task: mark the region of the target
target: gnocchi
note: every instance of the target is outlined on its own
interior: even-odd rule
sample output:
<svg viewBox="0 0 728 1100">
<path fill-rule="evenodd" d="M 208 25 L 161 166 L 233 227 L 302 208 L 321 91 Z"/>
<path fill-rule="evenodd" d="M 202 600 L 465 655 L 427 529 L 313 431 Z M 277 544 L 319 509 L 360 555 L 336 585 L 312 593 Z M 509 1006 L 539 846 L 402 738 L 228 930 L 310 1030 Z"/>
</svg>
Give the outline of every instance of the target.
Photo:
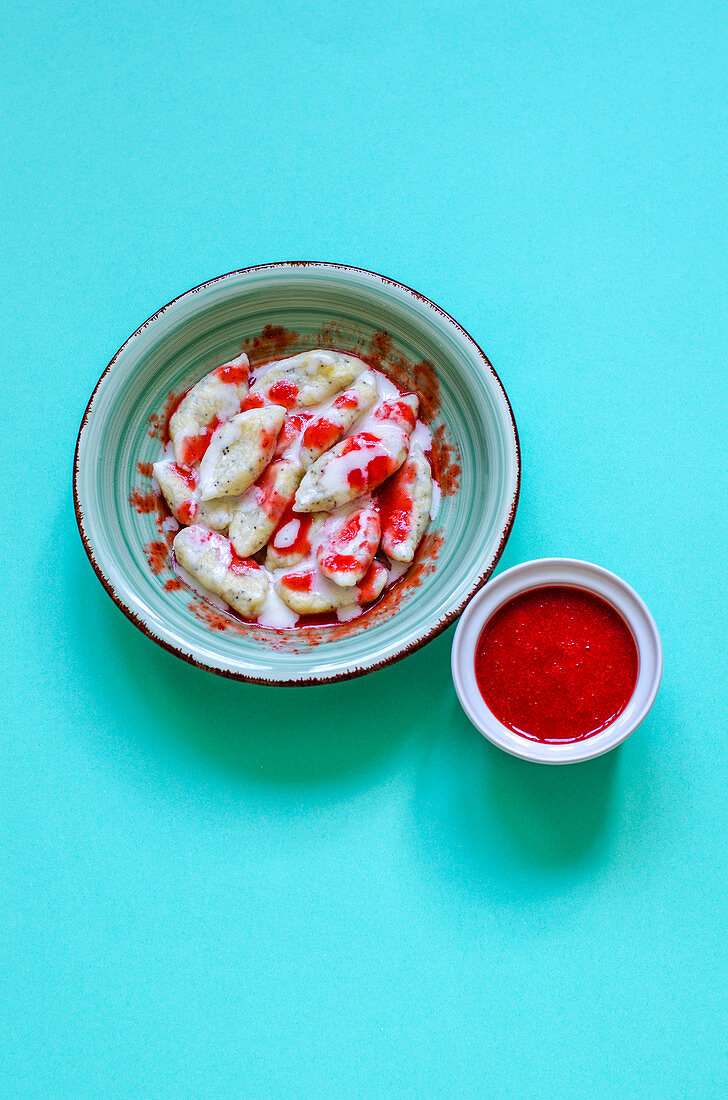
<svg viewBox="0 0 728 1100">
<path fill-rule="evenodd" d="M 184 467 L 190 467 L 201 460 L 216 427 L 240 411 L 248 391 L 249 363 L 248 356 L 244 353 L 237 358 L 213 370 L 190 389 L 180 402 L 170 420 L 169 433 L 177 463 Z"/>
<path fill-rule="evenodd" d="M 268 467 L 258 482 L 246 491 L 237 503 L 229 529 L 229 535 L 236 552 L 244 557 L 250 556 L 263 548 L 270 538 L 287 506 L 292 501 L 303 474 L 301 466 L 282 457 Z"/>
<path fill-rule="evenodd" d="M 373 371 L 367 370 L 351 388 L 339 394 L 328 407 L 304 425 L 301 442 L 301 461 L 306 468 L 321 455 L 340 440 L 361 415 L 365 411 L 373 404 L 377 396 L 376 381 Z"/>
<path fill-rule="evenodd" d="M 342 622 L 362 614 L 411 563 L 439 494 L 427 456 L 429 430 L 418 418 L 418 395 L 401 392 L 391 380 L 352 353 L 316 348 L 251 370 L 245 354 L 209 373 L 181 399 L 169 422 L 169 445 L 152 472 L 178 529 L 173 543 L 175 563 L 182 579 L 222 601 L 243 617 L 277 629 L 305 623 L 306 616 L 330 615 Z"/>
<path fill-rule="evenodd" d="M 412 561 L 416 549 L 427 526 L 432 502 L 432 476 L 430 466 L 422 450 L 416 443 L 412 443 L 407 458 L 395 475 L 383 489 L 380 500 L 382 516 L 382 548 L 391 560 L 408 563 Z"/>
<path fill-rule="evenodd" d="M 180 530 L 175 537 L 173 546 L 177 561 L 198 582 L 213 593 L 219 596 L 242 615 L 248 617 L 256 615 L 262 608 L 268 594 L 269 586 L 265 572 L 254 562 L 240 559 L 229 541 L 223 535 L 200 526 L 193 525 Z"/>
<path fill-rule="evenodd" d="M 195 470 L 190 471 L 169 460 L 163 460 L 153 464 L 153 475 L 173 516 L 182 524 L 190 524 L 195 522 L 199 506 L 199 495 L 197 491 L 197 474 Z"/>
<path fill-rule="evenodd" d="M 363 504 L 358 503 L 344 511 L 343 515 L 329 517 L 325 522 L 316 554 L 316 559 L 320 572 L 326 577 L 341 587 L 351 587 L 362 581 L 373 561 L 381 539 L 381 526 L 379 509 L 371 499 Z"/>
<path fill-rule="evenodd" d="M 250 402 L 279 403 L 290 409 L 306 408 L 317 404 L 331 397 L 351 384 L 357 376 L 367 369 L 367 364 L 357 357 L 339 352 L 322 349 L 314 349 L 271 364 L 261 372 L 250 391 Z"/>
<path fill-rule="evenodd" d="M 269 463 L 275 450 L 278 434 L 285 418 L 285 409 L 277 404 L 239 413 L 216 430 L 200 464 L 200 500 L 205 501 L 218 497 L 237 496 L 254 483 Z"/>
<path fill-rule="evenodd" d="M 276 584 L 276 591 L 285 604 L 299 615 L 321 614 L 340 609 L 355 606 L 363 606 L 376 600 L 381 593 L 387 581 L 389 573 L 385 566 L 377 561 L 373 561 L 361 584 L 351 587 L 343 588 L 331 581 L 314 568 L 287 573 Z"/>
</svg>

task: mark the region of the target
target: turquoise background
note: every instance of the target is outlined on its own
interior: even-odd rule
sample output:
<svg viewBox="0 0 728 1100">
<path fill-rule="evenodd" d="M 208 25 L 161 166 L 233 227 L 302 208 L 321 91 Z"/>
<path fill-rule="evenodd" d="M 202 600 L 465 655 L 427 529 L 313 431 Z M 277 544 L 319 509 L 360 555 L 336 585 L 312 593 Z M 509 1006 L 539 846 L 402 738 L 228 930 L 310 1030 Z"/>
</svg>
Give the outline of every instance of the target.
<svg viewBox="0 0 728 1100">
<path fill-rule="evenodd" d="M 726 504 L 726 26 L 721 3 L 362 4 L 24 4 L 7 13 L 4 31 L 2 345 L 5 544 L 3 666 L 0 1092 L 5 1096 L 485 1097 L 716 1097 L 726 1095 Z M 488 351 L 508 390 L 522 436 L 524 472 L 520 510 L 502 566 L 548 554 L 586 557 L 620 573 L 644 595 L 663 633 L 664 684 L 649 719 L 620 750 L 589 764 L 552 770 L 509 758 L 482 740 L 460 711 L 449 676 L 450 631 L 407 661 L 349 685 L 283 691 L 227 682 L 184 665 L 139 634 L 106 597 L 84 556 L 71 509 L 71 465 L 77 427 L 96 378 L 119 345 L 154 309 L 194 284 L 239 266 L 285 258 L 326 258 L 378 270 L 419 289 L 452 313 Z"/>
</svg>

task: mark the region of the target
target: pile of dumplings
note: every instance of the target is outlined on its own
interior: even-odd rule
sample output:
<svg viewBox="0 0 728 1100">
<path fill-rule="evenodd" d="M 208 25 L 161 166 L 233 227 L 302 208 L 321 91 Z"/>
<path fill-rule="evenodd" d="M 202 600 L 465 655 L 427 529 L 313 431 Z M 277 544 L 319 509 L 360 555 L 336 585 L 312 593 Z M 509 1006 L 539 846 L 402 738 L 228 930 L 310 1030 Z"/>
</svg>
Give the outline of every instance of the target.
<svg viewBox="0 0 728 1100">
<path fill-rule="evenodd" d="M 413 437 L 427 431 L 417 420 L 418 395 L 399 392 L 393 383 L 354 355 L 317 348 L 258 368 L 252 380 L 246 354 L 213 370 L 187 392 L 171 417 L 166 457 L 154 465 L 154 476 L 173 516 L 182 526 L 174 538 L 175 561 L 201 586 L 246 618 L 293 624 L 297 617 L 335 612 L 342 621 L 361 613 L 412 560 L 429 521 L 433 497 L 432 472 L 422 447 Z M 290 618 L 274 615 L 282 600 Z"/>
</svg>

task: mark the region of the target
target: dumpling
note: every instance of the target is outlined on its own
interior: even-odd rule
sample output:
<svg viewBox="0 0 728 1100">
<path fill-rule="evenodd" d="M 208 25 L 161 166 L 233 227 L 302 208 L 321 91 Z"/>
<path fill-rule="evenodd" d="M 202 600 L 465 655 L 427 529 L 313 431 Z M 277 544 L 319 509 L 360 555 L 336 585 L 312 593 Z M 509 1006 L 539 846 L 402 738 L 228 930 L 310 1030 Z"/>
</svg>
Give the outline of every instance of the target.
<svg viewBox="0 0 728 1100">
<path fill-rule="evenodd" d="M 370 412 L 355 435 L 344 439 L 322 455 L 309 467 L 296 494 L 294 512 L 330 511 L 377 488 L 400 467 L 407 455 L 409 447 L 409 437 L 416 424 L 418 398 L 413 393 L 396 400 L 383 401 Z"/>
<path fill-rule="evenodd" d="M 366 605 L 377 599 L 382 592 L 389 578 L 389 573 L 385 566 L 375 559 L 360 584 L 356 586 L 354 590 L 357 595 L 357 604 Z"/>
<path fill-rule="evenodd" d="M 276 591 L 285 604 L 299 615 L 319 614 L 340 609 L 370 603 L 380 595 L 388 579 L 388 570 L 379 562 L 374 560 L 360 585 L 344 588 L 327 579 L 316 568 L 310 568 L 297 572 L 284 574 L 276 584 Z"/>
<path fill-rule="evenodd" d="M 288 409 L 303 408 L 314 405 L 326 400 L 350 385 L 357 376 L 368 369 L 367 364 L 355 356 L 340 352 L 315 349 L 275 362 L 268 368 L 263 368 L 250 390 L 249 402 L 251 406 L 259 401 L 270 402 L 283 405 Z"/>
<path fill-rule="evenodd" d="M 188 467 L 200 461 L 206 450 L 216 427 L 239 412 L 248 390 L 249 361 L 244 352 L 236 359 L 217 368 L 199 381 L 183 398 L 170 420 L 169 430 L 177 464 Z"/>
<path fill-rule="evenodd" d="M 205 525 L 220 532 L 226 532 L 231 522 L 239 497 L 220 497 L 205 501 L 199 501 L 195 522 L 201 525 Z"/>
<path fill-rule="evenodd" d="M 196 468 L 188 469 L 178 466 L 169 460 L 164 460 L 154 464 L 154 475 L 171 512 L 178 521 L 185 525 L 195 524 L 207 526 L 218 531 L 227 531 L 240 498 L 217 498 L 203 502 L 199 500 L 199 492 L 197 484 L 198 472 Z"/>
<path fill-rule="evenodd" d="M 419 399 L 415 393 L 407 393 L 397 398 L 387 399 L 376 406 L 371 415 L 374 422 L 385 424 L 394 424 L 409 434 L 414 431 L 419 407 Z"/>
<path fill-rule="evenodd" d="M 277 405 L 271 405 L 239 413 L 217 430 L 201 462 L 199 486 L 201 500 L 206 501 L 218 497 L 237 496 L 254 483 L 269 463 L 275 450 L 277 437 L 285 416 L 285 408 Z"/>
<path fill-rule="evenodd" d="M 371 499 L 362 504 L 358 502 L 347 509 L 343 515 L 331 515 L 324 525 L 316 555 L 318 566 L 322 574 L 339 586 L 351 587 L 362 581 L 370 567 L 379 545 L 381 534 L 379 510 Z"/>
<path fill-rule="evenodd" d="M 197 489 L 197 474 L 195 470 L 186 470 L 170 460 L 162 460 L 154 464 L 153 473 L 164 498 L 168 505 L 173 515 L 181 524 L 188 525 L 194 523 L 198 514 L 199 501 Z"/>
<path fill-rule="evenodd" d="M 237 553 L 243 557 L 250 556 L 262 548 L 270 538 L 288 505 L 292 502 L 304 471 L 300 465 L 283 458 L 276 461 L 266 469 L 261 478 L 242 495 L 235 508 L 229 531 L 229 537 Z"/>
<path fill-rule="evenodd" d="M 409 444 L 409 435 L 392 425 L 388 431 L 375 434 L 371 432 L 360 432 L 342 441 L 329 451 L 325 453 L 309 467 L 296 494 L 294 512 L 330 511 L 375 489 L 397 470 L 406 457 Z"/>
<path fill-rule="evenodd" d="M 302 438 L 301 461 L 306 468 L 321 455 L 339 441 L 356 421 L 374 402 L 377 395 L 376 380 L 373 372 L 369 370 L 360 376 L 353 386 L 338 395 L 328 408 L 310 419 L 305 425 Z"/>
<path fill-rule="evenodd" d="M 389 483 L 384 486 L 379 496 L 381 512 L 382 532 L 382 547 L 391 560 L 408 563 L 412 561 L 417 547 L 427 527 L 432 499 L 432 478 L 430 465 L 420 447 L 413 442 L 406 460 Z"/>
<path fill-rule="evenodd" d="M 241 559 L 234 551 L 229 540 L 219 533 L 196 525 L 179 530 L 173 545 L 177 562 L 209 591 L 221 597 L 233 608 L 245 617 L 253 617 L 261 610 L 269 591 L 268 579 L 264 571 L 254 562 Z"/>
</svg>

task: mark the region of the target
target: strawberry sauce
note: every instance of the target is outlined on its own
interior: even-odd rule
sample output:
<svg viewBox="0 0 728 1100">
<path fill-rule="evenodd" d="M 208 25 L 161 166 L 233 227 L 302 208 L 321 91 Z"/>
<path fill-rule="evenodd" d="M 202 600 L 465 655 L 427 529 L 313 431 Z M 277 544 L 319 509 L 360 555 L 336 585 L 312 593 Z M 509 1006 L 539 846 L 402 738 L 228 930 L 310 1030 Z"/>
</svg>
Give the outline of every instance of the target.
<svg viewBox="0 0 728 1100">
<path fill-rule="evenodd" d="M 475 669 L 479 690 L 492 713 L 509 729 L 530 740 L 547 743 L 565 743 L 583 740 L 607 728 L 629 703 L 637 681 L 638 657 L 635 641 L 623 618 L 604 600 L 584 590 L 564 586 L 538 588 L 515 597 L 494 613 L 481 632 L 476 651 Z"/>
<path fill-rule="evenodd" d="M 288 409 L 293 408 L 298 400 L 299 391 L 297 386 L 289 380 L 281 380 L 272 385 L 269 391 L 269 395 L 271 402 L 281 405 Z"/>
<path fill-rule="evenodd" d="M 182 444 L 182 465 L 189 470 L 195 463 L 199 463 L 206 453 L 215 431 L 220 424 L 219 418 L 215 415 L 200 435 L 185 437 Z"/>
</svg>

